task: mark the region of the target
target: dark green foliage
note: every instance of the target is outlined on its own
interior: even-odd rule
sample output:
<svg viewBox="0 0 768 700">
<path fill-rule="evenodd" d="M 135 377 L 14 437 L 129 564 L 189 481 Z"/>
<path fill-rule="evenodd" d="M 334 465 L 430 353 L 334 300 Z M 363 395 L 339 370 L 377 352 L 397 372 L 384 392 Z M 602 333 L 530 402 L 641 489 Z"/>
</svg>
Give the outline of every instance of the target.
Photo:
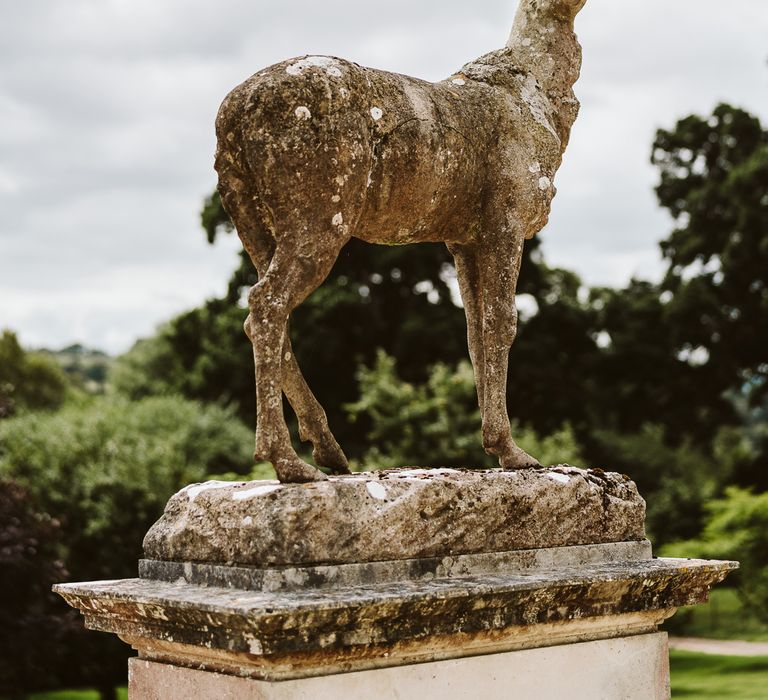
<svg viewBox="0 0 768 700">
<path fill-rule="evenodd" d="M 766 395 L 768 375 L 768 133 L 756 118 L 744 111 L 727 105 L 719 105 L 709 119 L 692 115 L 678 122 L 674 131 L 659 130 L 653 148 L 653 161 L 661 170 L 661 179 L 657 192 L 661 205 L 668 208 L 678 226 L 661 246 L 669 267 L 663 286 L 671 295 L 667 311 L 667 322 L 678 349 L 684 352 L 702 348 L 703 368 L 699 379 L 714 394 L 748 383 L 754 401 Z"/>
<path fill-rule="evenodd" d="M 768 420 L 766 416 L 766 408 L 768 400 L 765 400 L 763 406 L 752 409 L 744 416 L 742 425 L 725 427 L 720 430 L 714 443 L 714 453 L 716 458 L 730 476 L 729 483 L 758 491 L 768 491 Z"/>
<path fill-rule="evenodd" d="M 18 696 L 29 690 L 57 686 L 64 680 L 55 674 L 58 669 L 52 669 L 49 659 L 56 654 L 56 646 L 80 626 L 75 618 L 50 590 L 51 584 L 64 580 L 67 574 L 63 564 L 58 558 L 60 554 L 60 536 L 58 522 L 46 514 L 41 514 L 34 509 L 27 492 L 16 483 L 7 479 L 0 479 L 0 594 L 0 630 L 0 696 Z"/>
<path fill-rule="evenodd" d="M 144 533 L 161 514 L 168 497 L 184 485 L 205 479 L 209 473 L 233 472 L 247 473 L 251 466 L 252 433 L 239 422 L 231 412 L 174 397 L 129 400 L 98 398 L 81 405 L 68 405 L 56 413 L 30 413 L 0 422 L 0 478 L 11 478 L 25 487 L 37 518 L 47 526 L 57 521 L 57 556 L 62 558 L 73 581 L 135 577 Z M 58 687 L 88 685 L 102 689 L 102 697 L 109 697 L 115 685 L 124 683 L 127 647 L 112 635 L 84 632 L 78 614 L 73 611 L 48 627 L 46 618 L 29 618 L 29 642 L 23 645 L 26 664 L 41 664 L 40 684 L 54 678 Z M 51 568 L 28 574 L 35 577 L 39 601 L 49 600 L 45 592 L 53 581 L 65 578 L 63 570 Z M 47 654 L 43 652 L 49 639 L 53 645 Z M 0 585 L 7 580 L 5 567 Z"/>
<path fill-rule="evenodd" d="M 0 419 L 7 417 L 20 410 L 55 409 L 63 403 L 70 387 L 67 378 L 55 361 L 41 353 L 28 352 L 22 349 L 15 334 L 5 329 L 0 336 Z"/>
<path fill-rule="evenodd" d="M 468 361 L 462 361 L 455 368 L 441 363 L 430 367 L 428 379 L 423 383 L 405 382 L 397 376 L 395 359 L 380 351 L 373 366 L 359 369 L 360 400 L 347 406 L 353 421 L 365 416 L 369 429 L 366 442 L 371 446 L 363 457 L 363 467 L 367 469 L 391 468 L 410 464 L 425 467 L 496 467 L 495 459 L 485 454 L 481 444 L 479 411 L 472 368 Z M 522 448 L 538 457 L 545 464 L 565 462 L 576 465 L 583 463 L 571 429 L 565 426 L 541 441 L 531 429 L 514 428 L 515 438 Z"/>
<path fill-rule="evenodd" d="M 119 394 L 135 399 L 149 396 L 179 394 L 192 399 L 232 406 L 243 420 L 252 425 L 255 419 L 255 391 L 254 387 L 252 349 L 242 327 L 247 313 L 236 305 L 225 300 L 210 300 L 203 306 L 181 315 L 161 327 L 154 337 L 138 341 L 128 353 L 116 359 L 110 374 L 110 384 Z"/>
<path fill-rule="evenodd" d="M 594 339 L 594 311 L 579 299 L 580 279 L 576 274 L 565 270 L 548 268 L 540 261 L 535 267 L 539 285 L 531 290 L 538 305 L 538 311 L 532 318 L 522 321 L 510 357 L 508 388 L 508 410 L 511 417 L 531 426 L 542 435 L 557 431 L 564 423 L 572 424 L 580 436 L 588 433 L 598 407 L 593 402 L 598 374 L 599 350 Z"/>
<path fill-rule="evenodd" d="M 675 351 L 659 288 L 652 283 L 632 279 L 625 289 L 592 289 L 590 303 L 596 314 L 596 327 L 602 335 L 604 343 L 597 368 L 595 405 L 601 408 L 597 425 L 623 433 L 638 432 L 644 423 L 651 422 L 665 426 L 667 437 L 681 438 L 693 435 L 708 441 L 712 422 L 699 420 L 700 407 L 719 402 L 718 396 L 708 397 L 706 384 L 699 381 L 699 369 L 680 359 Z"/>
<path fill-rule="evenodd" d="M 687 440 L 677 446 L 671 446 L 662 426 L 647 424 L 635 433 L 621 434 L 605 430 L 594 431 L 593 439 L 600 451 L 611 456 L 611 462 L 597 464 L 608 469 L 630 474 L 647 503 L 646 520 L 648 535 L 656 546 L 676 539 L 692 537 L 700 532 L 707 501 L 716 496 L 729 476 L 720 461 L 715 461 L 706 449 L 698 449 Z"/>
<path fill-rule="evenodd" d="M 101 689 L 101 698 L 111 698 L 115 685 L 124 681 L 127 651 L 124 644 L 112 635 L 91 632 L 84 627 L 82 616 L 51 591 L 51 585 L 68 580 L 69 574 L 60 558 L 66 554 L 65 535 L 58 521 L 35 505 L 28 491 L 12 480 L 0 477 L 0 595 L 3 601 L 0 612 L 0 696 L 23 697 L 31 691 L 76 686 L 91 686 Z"/>
<path fill-rule="evenodd" d="M 728 487 L 723 498 L 707 503 L 707 517 L 703 531 L 699 537 L 673 544 L 663 549 L 666 555 L 738 560 L 742 566 L 734 578 L 746 609 L 768 623 L 768 493 L 755 494 L 743 489 Z"/>
<path fill-rule="evenodd" d="M 296 355 L 310 385 L 328 413 L 331 426 L 337 429 L 339 439 L 354 455 L 362 448 L 359 431 L 349 424 L 342 406 L 358 397 L 355 373 L 358 365 L 372 363 L 379 348 L 393 356 L 403 377 L 412 381 L 424 381 L 428 366 L 437 362 L 454 363 L 468 355 L 463 311 L 453 303 L 446 279 L 451 270 L 449 254 L 442 245 L 424 245 L 401 247 L 379 247 L 352 240 L 342 252 L 329 278 L 292 316 L 292 333 Z"/>
<path fill-rule="evenodd" d="M 212 244 L 219 232 L 232 232 L 233 226 L 229 218 L 223 208 L 218 190 L 214 190 L 205 200 L 201 214 L 201 222 L 206 234 L 208 242 Z"/>
<path fill-rule="evenodd" d="M 245 474 L 251 467 L 252 434 L 230 412 L 173 397 L 127 401 L 123 399 L 97 399 L 84 406 L 68 406 L 54 414 L 33 413 L 0 423 L 0 475 L 11 477 L 26 487 L 38 508 L 61 522 L 62 538 L 67 545 L 66 564 L 73 577 L 80 580 L 134 576 L 135 564 L 141 553 L 141 542 L 148 527 L 159 517 L 168 498 L 183 485 L 204 479 L 208 473 L 233 471 Z"/>
</svg>

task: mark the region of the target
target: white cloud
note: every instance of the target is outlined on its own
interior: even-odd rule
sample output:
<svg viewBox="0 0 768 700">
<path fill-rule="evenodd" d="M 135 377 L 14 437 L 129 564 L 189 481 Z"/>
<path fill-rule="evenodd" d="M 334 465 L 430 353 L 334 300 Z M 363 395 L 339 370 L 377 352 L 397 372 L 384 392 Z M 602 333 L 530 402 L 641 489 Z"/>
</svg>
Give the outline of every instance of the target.
<svg viewBox="0 0 768 700">
<path fill-rule="evenodd" d="M 457 0 L 392 0 L 384 6 L 372 0 L 281 3 L 276 1 L 211 0 L 38 0 L 5 6 L 0 32 L 0 275 L 0 325 L 19 329 L 23 342 L 53 347 L 78 340 L 118 352 L 163 320 L 223 290 L 235 262 L 235 239 L 207 247 L 197 219 L 202 199 L 215 186 L 213 118 L 227 90 L 265 65 L 303 53 L 328 53 L 385 69 L 436 80 L 506 41 L 514 10 L 514 0 L 479 0 L 471 5 Z M 576 89 L 584 106 L 556 183 L 559 191 L 542 243 L 549 261 L 576 270 L 591 284 L 623 284 L 631 275 L 658 276 L 661 269 L 656 244 L 671 227 L 653 199 L 655 173 L 648 161 L 654 130 L 692 112 L 707 113 L 720 101 L 730 101 L 768 118 L 765 38 L 768 34 L 768 10 L 757 0 L 731 0 L 727 7 L 715 0 L 647 0 L 642 3 L 589 0 L 576 25 L 584 47 L 584 70 Z"/>
</svg>

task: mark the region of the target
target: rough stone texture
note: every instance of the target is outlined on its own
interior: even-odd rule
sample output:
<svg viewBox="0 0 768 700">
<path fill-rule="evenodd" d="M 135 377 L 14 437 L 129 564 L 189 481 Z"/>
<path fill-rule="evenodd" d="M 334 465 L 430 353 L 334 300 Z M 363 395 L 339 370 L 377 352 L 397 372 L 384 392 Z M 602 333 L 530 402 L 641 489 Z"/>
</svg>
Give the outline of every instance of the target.
<svg viewBox="0 0 768 700">
<path fill-rule="evenodd" d="M 327 649 L 313 652 L 260 655 L 190 645 L 144 636 L 121 635 L 122 639 L 138 650 L 139 658 L 256 679 L 283 680 L 348 673 L 354 671 L 427 663 L 434 661 L 574 644 L 588 641 L 651 633 L 657 631 L 657 626 L 671 614 L 672 610 L 655 610 L 531 625 L 522 625 L 493 630 L 414 638 L 393 643 L 348 646 L 340 649 Z"/>
<path fill-rule="evenodd" d="M 243 483 L 213 482 L 188 486 L 171 498 L 161 519 L 149 530 L 143 543 L 147 559 L 265 567 L 351 563 L 424 558 L 601 543 L 643 540 L 645 504 L 631 479 L 620 474 L 562 466 L 556 468 L 514 471 L 405 469 L 335 477 L 328 481 L 305 484 L 284 484 L 261 481 Z"/>
<path fill-rule="evenodd" d="M 291 445 L 283 414 L 283 392 L 296 412 L 302 437 L 313 442 L 316 463 L 335 472 L 348 471 L 345 455 L 331 433 L 324 412 L 301 375 L 286 331 L 289 314 L 326 278 L 343 246 L 353 237 L 373 243 L 445 242 L 453 255 L 467 318 L 469 344 L 482 416 L 483 446 L 507 469 L 537 464 L 512 439 L 506 405 L 507 361 L 516 330 L 515 294 L 524 240 L 536 234 L 547 221 L 555 190 L 553 182 L 580 106 L 571 89 L 579 74 L 582 54 L 572 26 L 586 0 L 522 0 L 506 47 L 470 62 L 447 79 L 435 83 L 368 68 L 329 56 L 303 56 L 262 69 L 227 95 L 218 113 L 216 166 L 222 200 L 260 277 L 250 293 L 246 331 L 253 344 L 257 381 L 256 456 L 272 462 L 282 482 L 324 479 L 322 474 L 299 458 Z"/>
<path fill-rule="evenodd" d="M 182 562 L 151 560 L 139 560 L 139 578 L 246 590 L 279 591 L 300 588 L 331 588 L 403 581 L 423 581 L 439 578 L 500 574 L 506 572 L 529 573 L 594 565 L 646 560 L 651 559 L 651 546 L 648 540 L 486 553 L 360 563 L 298 567 L 286 566 L 259 568 L 251 566 L 227 566 Z"/>
<path fill-rule="evenodd" d="M 669 696 L 669 677 L 666 633 L 653 633 L 628 637 L 404 666 L 278 682 L 240 678 L 137 659 L 130 659 L 129 688 L 130 700 L 187 700 L 192 697 L 226 700 L 337 700 L 341 699 L 396 700 L 415 698 L 422 700 L 475 700 L 479 698 L 513 698 L 517 700 L 544 700 L 558 698 L 573 700 L 666 700 Z"/>
<path fill-rule="evenodd" d="M 594 638 L 612 637 L 652 630 L 678 607 L 706 601 L 709 588 L 736 566 L 733 562 L 667 559 L 656 559 L 622 564 L 606 564 L 556 571 L 470 576 L 331 589 L 307 589 L 282 592 L 246 591 L 140 579 L 60 585 L 54 588 L 71 605 L 82 611 L 90 628 L 115 633 L 141 649 L 150 648 L 156 661 L 171 657 L 199 667 L 262 678 L 298 677 L 398 662 L 403 645 L 412 658 L 414 645 L 427 649 L 432 659 L 440 652 L 444 658 L 482 652 L 476 650 L 520 633 L 529 636 L 530 647 L 583 640 L 587 624 Z M 620 623 L 621 617 L 640 615 L 634 626 Z M 582 632 L 568 634 L 572 625 Z"/>
</svg>

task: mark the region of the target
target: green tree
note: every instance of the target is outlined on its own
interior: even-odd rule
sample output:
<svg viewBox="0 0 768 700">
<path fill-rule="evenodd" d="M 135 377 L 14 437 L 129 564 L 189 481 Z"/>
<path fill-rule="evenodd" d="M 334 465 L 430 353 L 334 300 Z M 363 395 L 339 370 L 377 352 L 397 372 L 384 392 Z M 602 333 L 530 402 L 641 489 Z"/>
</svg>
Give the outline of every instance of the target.
<svg viewBox="0 0 768 700">
<path fill-rule="evenodd" d="M 74 344 L 55 351 L 47 350 L 43 353 L 55 360 L 75 386 L 90 394 L 100 394 L 104 391 L 108 370 L 112 359 L 104 352 L 88 348 L 80 344 Z"/>
<path fill-rule="evenodd" d="M 664 556 L 698 557 L 739 560 L 741 567 L 734 577 L 741 598 L 750 612 L 768 623 L 768 492 L 756 494 L 744 489 L 731 487 L 726 490 L 724 497 L 713 501 L 707 505 L 707 519 L 702 534 L 694 539 L 673 543 L 663 549 Z"/>
<path fill-rule="evenodd" d="M 61 522 L 62 536 L 67 545 L 66 565 L 74 577 L 83 580 L 132 576 L 144 533 L 161 514 L 168 497 L 184 485 L 204 479 L 208 473 L 233 472 L 247 474 L 252 466 L 252 433 L 229 411 L 174 397 L 155 397 L 133 402 L 122 399 L 95 399 L 83 405 L 68 406 L 55 413 L 30 413 L 0 422 L 0 473 L 18 481 L 27 489 L 40 509 Z"/>
<path fill-rule="evenodd" d="M 31 412 L 0 422 L 0 478 L 10 478 L 24 487 L 29 496 L 32 509 L 50 522 L 59 522 L 60 557 L 74 580 L 89 580 L 133 577 L 145 532 L 161 514 L 169 496 L 185 485 L 222 472 L 250 473 L 252 436 L 231 411 L 174 397 L 154 397 L 132 402 L 122 398 L 97 398 L 81 404 L 70 404 L 55 413 Z M 114 685 L 124 683 L 127 648 L 111 635 L 66 633 L 62 630 L 55 647 L 55 654 L 44 662 L 70 686 L 83 685 L 100 688 L 105 698 L 114 696 Z M 35 586 L 47 586 L 50 582 L 41 574 Z M 35 635 L 47 635 L 47 628 L 38 625 Z"/>
<path fill-rule="evenodd" d="M 677 226 L 661 248 L 669 267 L 662 287 L 668 294 L 667 319 L 678 352 L 688 355 L 696 352 L 700 366 L 699 378 L 714 398 L 729 389 L 747 386 L 754 402 L 767 394 L 768 384 L 768 133 L 755 117 L 738 108 L 721 103 L 708 118 L 691 115 L 679 121 L 673 131 L 659 130 L 654 143 L 652 161 L 660 168 L 661 178 L 656 190 L 660 204 L 670 212 Z M 720 413 L 723 407 L 710 402 L 711 410 Z M 718 422 L 730 418 L 717 415 Z"/>
<path fill-rule="evenodd" d="M 611 470 L 630 474 L 647 502 L 646 524 L 649 536 L 656 546 L 675 540 L 694 537 L 700 532 L 705 518 L 707 502 L 721 493 L 724 484 L 728 482 L 729 472 L 724 468 L 725 460 L 712 458 L 708 443 L 699 448 L 689 439 L 676 444 L 669 439 L 663 426 L 648 423 L 636 432 L 622 434 L 611 430 L 595 430 L 592 437 L 595 446 L 592 452 L 609 455 L 609 462 L 595 462 Z"/>
<path fill-rule="evenodd" d="M 135 399 L 151 396 L 179 394 L 191 399 L 231 406 L 242 420 L 252 425 L 255 417 L 255 391 L 254 387 L 252 349 L 243 329 L 246 312 L 236 305 L 225 300 L 212 299 L 202 306 L 180 315 L 160 327 L 154 336 L 140 340 L 125 354 L 115 359 L 109 377 L 109 386 L 119 394 Z"/>
<path fill-rule="evenodd" d="M 0 593 L 3 603 L 0 609 L 0 695 L 14 698 L 23 697 L 27 692 L 57 687 L 62 682 L 61 669 L 49 663 L 56 654 L 57 646 L 77 625 L 50 589 L 52 584 L 65 580 L 67 573 L 60 556 L 59 522 L 47 515 L 36 512 L 26 491 L 14 481 L 0 478 Z"/>
<path fill-rule="evenodd" d="M 534 284 L 526 285 L 521 276 L 521 292 L 533 294 L 538 309 L 532 317 L 522 320 L 510 355 L 508 389 L 508 412 L 511 417 L 545 435 L 556 431 L 565 423 L 572 424 L 581 442 L 586 439 L 599 412 L 594 400 L 599 377 L 598 370 L 600 351 L 595 339 L 595 313 L 583 298 L 583 286 L 579 276 L 570 271 L 548 267 L 534 249 L 532 264 L 527 271 L 536 277 Z"/>
<path fill-rule="evenodd" d="M 3 697 L 24 698 L 30 692 L 85 686 L 98 688 L 102 700 L 114 700 L 116 682 L 123 682 L 125 674 L 125 648 L 114 635 L 93 632 L 85 629 L 82 616 L 51 591 L 52 584 L 67 581 L 69 574 L 62 561 L 65 551 L 60 523 L 35 505 L 28 491 L 12 480 L 0 478 L 0 595 L 3 601 L 0 611 L 0 693 Z"/>
<path fill-rule="evenodd" d="M 380 350 L 373 365 L 359 369 L 360 399 L 346 407 L 355 422 L 364 416 L 369 427 L 366 436 L 369 447 L 362 460 L 364 468 L 375 469 L 398 467 L 409 464 L 425 467 L 496 467 L 498 462 L 483 451 L 480 432 L 480 417 L 472 368 L 468 361 L 461 361 L 454 367 L 441 363 L 431 366 L 425 383 L 406 382 L 398 376 L 395 359 Z M 545 464 L 562 463 L 581 464 L 582 459 L 578 445 L 571 429 L 565 426 L 542 439 L 532 430 L 513 426 L 515 438 L 523 449 L 536 456 Z"/>
<path fill-rule="evenodd" d="M 9 330 L 4 330 L 0 336 L 0 419 L 7 417 L 20 410 L 27 409 L 31 410 L 54 409 L 62 405 L 70 388 L 67 377 L 55 361 L 41 353 L 27 352 L 21 347 L 15 334 Z"/>
</svg>

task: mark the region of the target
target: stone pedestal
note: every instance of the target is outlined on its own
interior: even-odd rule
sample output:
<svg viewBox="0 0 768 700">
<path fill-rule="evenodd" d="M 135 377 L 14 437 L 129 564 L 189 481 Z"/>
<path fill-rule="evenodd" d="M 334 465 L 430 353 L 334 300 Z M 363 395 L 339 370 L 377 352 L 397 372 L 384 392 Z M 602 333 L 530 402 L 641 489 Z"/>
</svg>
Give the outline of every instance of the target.
<svg viewBox="0 0 768 700">
<path fill-rule="evenodd" d="M 668 651 L 664 632 L 611 639 L 466 657 L 448 660 L 274 682 L 245 678 L 138 659 L 130 659 L 129 697 L 156 700 L 188 700 L 192 698 L 211 698 L 233 700 L 397 700 L 496 699 L 504 698 L 544 700 L 548 699 L 587 700 L 615 699 L 628 700 L 659 700 L 669 697 Z"/>
<path fill-rule="evenodd" d="M 667 698 L 669 694 L 666 636 L 656 628 L 680 606 L 706 602 L 709 589 L 737 565 L 731 562 L 653 558 L 644 533 L 644 504 L 631 480 L 620 475 L 560 467 L 520 472 L 453 470 L 408 470 L 341 477 L 317 484 L 283 485 L 272 482 L 191 485 L 172 498 L 162 519 L 149 531 L 137 579 L 60 585 L 55 590 L 84 613 L 88 627 L 117 634 L 140 652 L 130 665 L 131 700 L 198 698 L 513 698 Z"/>
</svg>

